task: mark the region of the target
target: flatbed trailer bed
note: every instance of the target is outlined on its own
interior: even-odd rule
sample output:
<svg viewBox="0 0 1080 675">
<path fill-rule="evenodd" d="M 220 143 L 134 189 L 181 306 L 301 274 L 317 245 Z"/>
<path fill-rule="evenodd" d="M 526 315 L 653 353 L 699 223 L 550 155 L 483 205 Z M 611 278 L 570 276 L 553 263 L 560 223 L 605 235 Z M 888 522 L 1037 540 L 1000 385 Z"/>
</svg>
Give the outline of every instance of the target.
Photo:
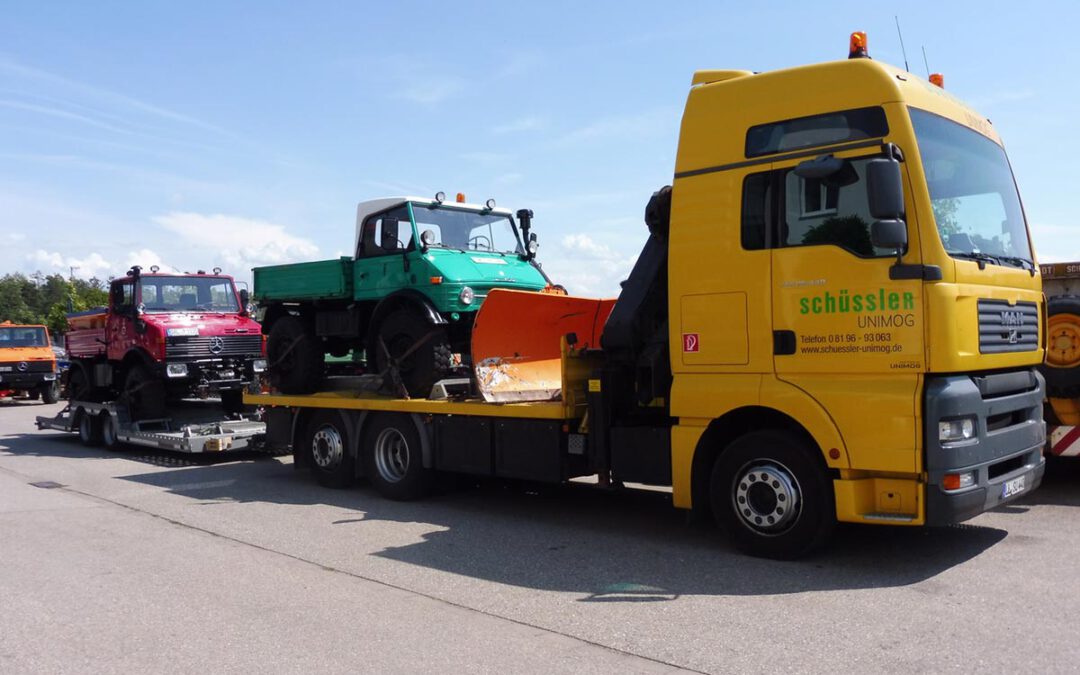
<svg viewBox="0 0 1080 675">
<path fill-rule="evenodd" d="M 246 417 L 228 418 L 184 411 L 173 417 L 132 422 L 122 404 L 115 402 L 72 401 L 54 417 L 38 416 L 35 421 L 38 428 L 78 433 L 85 445 L 99 445 L 111 448 L 126 444 L 184 453 L 204 453 L 259 449 L 263 447 L 266 426 L 264 422 Z"/>
</svg>

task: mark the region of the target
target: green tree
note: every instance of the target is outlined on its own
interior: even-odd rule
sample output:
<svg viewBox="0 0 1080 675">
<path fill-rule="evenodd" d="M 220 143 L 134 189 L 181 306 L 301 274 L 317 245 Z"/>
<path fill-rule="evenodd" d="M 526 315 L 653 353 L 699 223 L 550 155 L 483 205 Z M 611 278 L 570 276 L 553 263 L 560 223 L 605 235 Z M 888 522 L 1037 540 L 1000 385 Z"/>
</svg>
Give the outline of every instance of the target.
<svg viewBox="0 0 1080 675">
<path fill-rule="evenodd" d="M 936 224 L 940 233 L 946 236 L 959 232 L 959 225 L 957 219 L 957 214 L 960 204 L 958 198 L 945 198 L 932 201 L 932 208 Z"/>
</svg>

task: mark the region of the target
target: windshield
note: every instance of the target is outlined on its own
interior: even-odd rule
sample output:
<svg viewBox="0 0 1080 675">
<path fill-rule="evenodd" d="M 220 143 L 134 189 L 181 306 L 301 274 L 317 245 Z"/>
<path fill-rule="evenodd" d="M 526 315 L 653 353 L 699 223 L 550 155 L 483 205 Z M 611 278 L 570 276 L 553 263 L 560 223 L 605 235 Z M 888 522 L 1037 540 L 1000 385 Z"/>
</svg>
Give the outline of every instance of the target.
<svg viewBox="0 0 1080 675">
<path fill-rule="evenodd" d="M 141 289 L 141 301 L 147 313 L 186 312 L 195 312 L 199 311 L 236 313 L 239 309 L 232 281 L 226 278 L 216 277 L 191 277 L 145 276 L 140 279 Z"/>
<path fill-rule="evenodd" d="M 413 205 L 412 209 L 417 231 L 429 246 L 472 251 L 480 251 L 517 254 L 523 253 L 516 231 L 508 215 L 486 214 L 450 208 Z M 432 234 L 425 237 L 425 231 Z"/>
<path fill-rule="evenodd" d="M 1031 264 L 1032 257 L 1023 213 L 1014 179 L 1005 153 L 1001 146 L 975 131 L 936 115 L 912 107 L 910 111 L 925 172 L 935 220 L 945 249 L 953 257 L 979 259 L 998 264 L 1026 267 Z"/>
<path fill-rule="evenodd" d="M 0 327 L 0 348 L 31 347 L 43 347 L 48 345 L 45 329 L 41 327 Z"/>
</svg>

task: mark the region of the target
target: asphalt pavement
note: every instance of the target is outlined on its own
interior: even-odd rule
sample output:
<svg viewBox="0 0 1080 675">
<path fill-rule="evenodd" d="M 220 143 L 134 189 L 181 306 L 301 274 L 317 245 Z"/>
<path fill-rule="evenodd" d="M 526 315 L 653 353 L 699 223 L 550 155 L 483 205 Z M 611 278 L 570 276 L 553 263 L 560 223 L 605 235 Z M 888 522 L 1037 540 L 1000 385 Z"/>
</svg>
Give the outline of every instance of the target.
<svg viewBox="0 0 1080 675">
<path fill-rule="evenodd" d="M 409 503 L 386 502 L 363 484 L 347 490 L 323 489 L 288 459 L 252 453 L 196 457 L 134 449 L 115 452 L 82 446 L 74 435 L 34 429 L 34 416 L 58 412 L 60 405 L 0 402 L 0 672 L 516 672 L 967 672 L 972 671 L 1077 672 L 1080 661 L 1080 581 L 1074 567 L 1080 551 L 1080 460 L 1053 462 L 1041 489 L 1017 502 L 956 527 L 937 529 L 843 526 L 827 551 L 802 562 L 773 562 L 744 557 L 708 526 L 693 525 L 658 491 L 602 492 L 587 486 L 545 487 L 497 482 L 449 481 L 427 500 Z"/>
</svg>

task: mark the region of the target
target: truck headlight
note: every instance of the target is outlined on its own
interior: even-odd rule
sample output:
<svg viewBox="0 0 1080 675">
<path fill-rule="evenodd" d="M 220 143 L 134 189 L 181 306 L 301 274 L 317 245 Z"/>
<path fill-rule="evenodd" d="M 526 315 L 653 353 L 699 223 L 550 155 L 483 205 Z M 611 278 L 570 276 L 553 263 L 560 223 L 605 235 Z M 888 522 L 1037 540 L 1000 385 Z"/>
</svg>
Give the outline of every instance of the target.
<svg viewBox="0 0 1080 675">
<path fill-rule="evenodd" d="M 188 373 L 188 368 L 186 364 L 179 363 L 181 364 L 167 364 L 166 369 L 166 373 L 168 377 L 173 378 L 186 377 Z"/>
<path fill-rule="evenodd" d="M 261 373 L 266 371 L 267 367 L 267 361 L 264 359 L 257 359 L 252 361 L 252 369 L 254 373 Z"/>
<path fill-rule="evenodd" d="M 968 416 L 949 420 L 943 420 L 939 421 L 939 442 L 947 442 L 965 440 L 973 438 L 975 434 L 975 417 Z"/>
<path fill-rule="evenodd" d="M 462 289 L 459 295 L 459 300 L 462 304 L 467 305 L 471 305 L 474 299 L 475 295 L 473 289 L 465 285 Z"/>
</svg>

